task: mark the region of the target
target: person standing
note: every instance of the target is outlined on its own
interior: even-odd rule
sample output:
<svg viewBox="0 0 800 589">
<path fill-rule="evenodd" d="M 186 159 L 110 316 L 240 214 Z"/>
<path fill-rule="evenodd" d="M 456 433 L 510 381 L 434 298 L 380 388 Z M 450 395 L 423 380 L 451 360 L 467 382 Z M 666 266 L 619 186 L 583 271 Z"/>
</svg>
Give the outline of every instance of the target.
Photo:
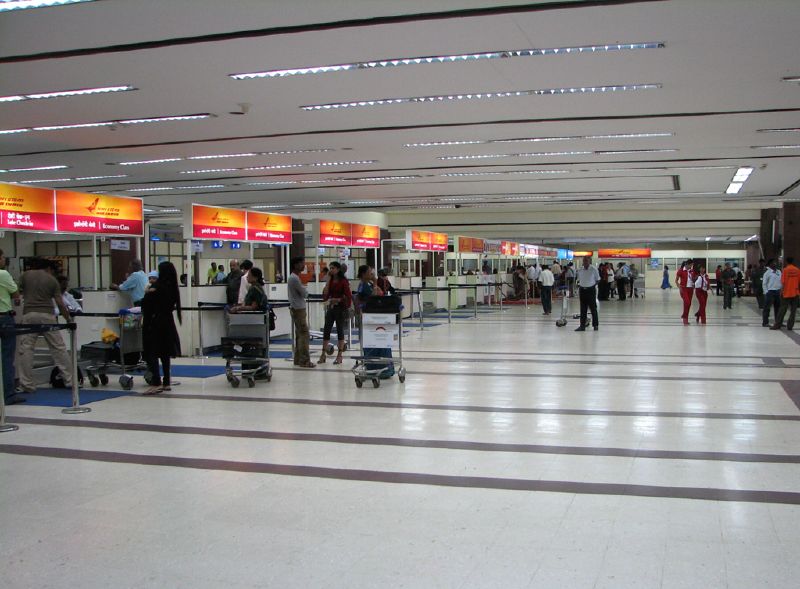
<svg viewBox="0 0 800 589">
<path fill-rule="evenodd" d="M 716 289 L 716 296 L 720 296 L 722 288 L 722 273 L 723 269 L 721 265 L 718 265 L 715 271 Z"/>
<path fill-rule="evenodd" d="M 669 267 L 665 265 L 662 278 L 662 283 L 661 288 L 665 290 L 666 289 L 671 289 L 672 287 L 669 281 Z"/>
<path fill-rule="evenodd" d="M 541 301 L 544 315 L 550 315 L 552 311 L 552 291 L 555 280 L 554 275 L 547 265 L 543 265 L 539 277 L 541 293 Z"/>
<path fill-rule="evenodd" d="M 598 284 L 598 299 L 601 301 L 607 301 L 609 297 L 609 293 L 610 289 L 608 281 L 608 276 L 609 272 L 606 264 L 601 263 L 599 269 L 600 280 Z"/>
<path fill-rule="evenodd" d="M 781 271 L 777 269 L 777 261 L 774 259 L 770 259 L 765 270 L 762 280 L 762 288 L 765 297 L 762 315 L 762 326 L 765 327 L 769 326 L 769 321 L 770 307 L 773 307 L 773 315 L 776 320 L 779 312 L 782 286 L 781 277 Z"/>
<path fill-rule="evenodd" d="M 171 359 L 181 355 L 180 339 L 174 319 L 173 313 L 177 312 L 178 321 L 182 322 L 180 297 L 176 267 L 170 261 L 162 261 L 158 267 L 158 278 L 154 285 L 145 293 L 142 303 L 142 334 L 143 354 L 151 376 L 150 387 L 142 394 L 152 395 L 171 390 Z M 163 378 L 159 368 L 159 360 L 163 371 Z"/>
<path fill-rule="evenodd" d="M 764 299 L 763 278 L 766 271 L 766 263 L 764 259 L 760 259 L 757 266 L 750 271 L 750 289 L 753 295 L 755 296 L 759 309 L 763 309 L 765 300 Z"/>
<path fill-rule="evenodd" d="M 212 284 L 215 280 L 218 273 L 217 265 L 215 262 L 211 262 L 210 268 L 207 272 L 207 284 Z"/>
<path fill-rule="evenodd" d="M 322 351 L 318 363 L 326 363 L 326 352 L 330 339 L 333 325 L 336 324 L 338 341 L 338 352 L 333 364 L 341 364 L 345 347 L 345 330 L 353 300 L 348 280 L 341 271 L 341 266 L 338 262 L 334 261 L 329 264 L 329 279 L 323 290 L 323 298 L 327 303 L 323 333 Z"/>
<path fill-rule="evenodd" d="M 681 318 L 683 321 L 684 325 L 688 325 L 688 316 L 691 306 L 693 290 L 689 288 L 689 284 L 693 281 L 690 279 L 689 272 L 692 262 L 690 259 L 681 264 L 681 266 L 676 273 L 676 284 L 678 285 L 683 305 L 683 308 Z"/>
<path fill-rule="evenodd" d="M 241 261 L 240 268 L 242 272 L 236 304 L 244 304 L 250 285 L 247 278 L 248 273 L 253 266 L 253 262 L 248 259 Z"/>
<path fill-rule="evenodd" d="M 781 305 L 774 325 L 769 329 L 776 330 L 780 330 L 787 310 L 791 310 L 787 322 L 787 329 L 793 330 L 799 300 L 800 302 L 800 269 L 794 263 L 794 257 L 787 257 L 781 277 L 782 287 Z"/>
<path fill-rule="evenodd" d="M 239 290 L 241 285 L 242 272 L 240 269 L 238 260 L 230 260 L 229 265 L 230 271 L 226 279 L 226 300 L 228 305 L 235 305 L 238 301 Z"/>
<path fill-rule="evenodd" d="M 290 311 L 295 333 L 294 339 L 293 358 L 293 365 L 304 368 L 312 368 L 316 365 L 310 360 L 309 342 L 310 338 L 307 316 L 307 290 L 301 280 L 299 275 L 305 268 L 305 261 L 303 257 L 294 257 L 290 263 L 291 273 L 287 281 L 287 288 Z"/>
<path fill-rule="evenodd" d="M 217 268 L 217 273 L 214 279 L 213 284 L 225 284 L 227 276 L 224 271 L 224 267 L 221 263 Z"/>
<path fill-rule="evenodd" d="M 141 260 L 135 259 L 129 263 L 129 273 L 125 281 L 118 285 L 115 283 L 110 284 L 110 289 L 125 292 L 129 295 L 133 306 L 140 306 L 146 290 L 148 286 L 148 280 L 147 276 L 144 272 Z"/>
<path fill-rule="evenodd" d="M 528 281 L 530 286 L 530 297 L 533 298 L 536 296 L 536 286 L 538 277 L 537 274 L 537 268 L 535 264 L 528 265 L 528 267 L 526 272 Z"/>
<path fill-rule="evenodd" d="M 626 300 L 626 289 L 630 273 L 627 265 L 623 262 L 619 262 L 615 275 L 617 286 L 617 290 L 619 298 L 618 300 L 621 302 Z"/>
<path fill-rule="evenodd" d="M 54 276 L 54 265 L 50 261 L 40 258 L 33 258 L 30 263 L 32 269 L 28 270 L 21 276 L 19 288 L 24 300 L 22 324 L 57 324 L 57 319 L 54 313 L 54 304 L 66 322 L 71 322 L 71 316 L 62 298 L 60 287 Z M 56 365 L 61 372 L 65 386 L 70 389 L 72 385 L 72 373 L 70 367 L 70 361 L 62 335 L 56 331 L 48 331 L 43 333 L 28 333 L 20 337 L 16 355 L 19 371 L 20 390 L 24 393 L 33 393 L 36 389 L 32 366 L 35 346 L 40 335 L 44 337 Z"/>
<path fill-rule="evenodd" d="M 694 272 L 694 292 L 698 301 L 699 309 L 695 314 L 696 322 L 706 325 L 706 310 L 709 286 L 709 278 L 704 264 L 696 264 Z"/>
<path fill-rule="evenodd" d="M 579 288 L 580 312 L 580 325 L 575 331 L 585 331 L 585 327 L 587 322 L 587 311 L 591 309 L 592 315 L 592 324 L 595 331 L 599 330 L 599 319 L 597 305 L 597 285 L 600 280 L 600 275 L 596 267 L 592 265 L 590 255 L 583 258 L 582 266 L 577 271 L 577 281 Z"/>
<path fill-rule="evenodd" d="M 635 264 L 631 264 L 629 267 L 629 279 L 630 283 L 629 298 L 638 298 L 638 290 L 636 287 L 636 281 L 638 277 L 638 270 Z"/>
<path fill-rule="evenodd" d="M 26 402 L 22 395 L 17 395 L 15 389 L 15 364 L 16 340 L 13 302 L 18 302 L 20 297 L 18 287 L 10 273 L 6 270 L 7 260 L 2 250 L 0 250 L 0 342 L 2 346 L 2 357 L 3 383 L 5 406 Z"/>
<path fill-rule="evenodd" d="M 732 309 L 732 301 L 734 292 L 736 277 L 736 273 L 732 268 L 730 263 L 726 263 L 724 269 L 721 274 L 721 277 L 723 285 L 723 309 Z"/>
</svg>

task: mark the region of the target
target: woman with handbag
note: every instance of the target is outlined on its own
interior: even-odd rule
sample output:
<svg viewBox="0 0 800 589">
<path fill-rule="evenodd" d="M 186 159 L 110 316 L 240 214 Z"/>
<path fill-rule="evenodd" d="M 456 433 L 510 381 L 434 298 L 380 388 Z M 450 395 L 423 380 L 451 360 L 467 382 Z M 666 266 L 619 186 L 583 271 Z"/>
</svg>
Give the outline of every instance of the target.
<svg viewBox="0 0 800 589">
<path fill-rule="evenodd" d="M 706 308 L 710 281 L 704 265 L 696 263 L 694 273 L 695 278 L 694 287 L 694 292 L 699 304 L 699 309 L 695 314 L 696 322 L 706 325 Z"/>
<path fill-rule="evenodd" d="M 323 300 L 327 302 L 323 335 L 322 352 L 318 364 L 326 363 L 326 352 L 330 339 L 333 325 L 336 324 L 338 340 L 338 352 L 333 364 L 341 364 L 345 347 L 345 329 L 346 323 L 349 319 L 349 311 L 352 304 L 352 295 L 347 277 L 343 273 L 339 262 L 334 261 L 329 264 L 328 282 L 323 290 Z"/>
<path fill-rule="evenodd" d="M 170 359 L 180 356 L 180 341 L 172 312 L 177 311 L 178 321 L 182 322 L 180 294 L 178 287 L 177 271 L 171 262 L 165 261 L 158 265 L 158 280 L 146 291 L 141 303 L 142 315 L 142 332 L 143 354 L 147 362 L 149 371 L 152 375 L 151 386 L 143 394 L 152 395 L 171 390 L 170 382 Z M 159 359 L 163 370 L 163 380 L 159 370 Z"/>
</svg>

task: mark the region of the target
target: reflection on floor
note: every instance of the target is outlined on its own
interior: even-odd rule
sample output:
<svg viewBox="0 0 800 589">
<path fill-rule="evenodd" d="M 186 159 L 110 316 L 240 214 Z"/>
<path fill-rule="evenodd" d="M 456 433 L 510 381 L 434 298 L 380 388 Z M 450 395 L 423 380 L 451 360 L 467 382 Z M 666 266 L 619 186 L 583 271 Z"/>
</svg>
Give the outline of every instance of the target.
<svg viewBox="0 0 800 589">
<path fill-rule="evenodd" d="M 20 431 L 0 434 L 0 475 L 2 482 L 0 551 L 5 587 L 446 587 L 592 587 L 796 587 L 800 571 L 795 555 L 800 533 L 800 346 L 785 333 L 763 329 L 752 301 L 738 300 L 729 312 L 712 296 L 707 326 L 680 324 L 677 293 L 654 292 L 645 300 L 603 303 L 599 332 L 574 333 L 575 319 L 561 329 L 535 305 L 458 318 L 422 332 L 411 322 L 403 342 L 408 380 L 357 389 L 347 363 L 294 371 L 286 359 L 275 359 L 273 382 L 233 390 L 222 376 L 180 379 L 182 384 L 161 397 L 124 396 L 94 403 L 90 414 L 64 417 L 56 407 L 13 406 L 7 412 Z"/>
</svg>

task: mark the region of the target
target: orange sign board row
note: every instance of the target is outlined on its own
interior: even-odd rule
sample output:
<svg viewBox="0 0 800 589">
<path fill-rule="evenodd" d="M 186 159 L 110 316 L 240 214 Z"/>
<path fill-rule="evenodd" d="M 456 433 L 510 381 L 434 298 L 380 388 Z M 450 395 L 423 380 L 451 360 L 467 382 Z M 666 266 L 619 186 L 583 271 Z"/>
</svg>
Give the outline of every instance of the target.
<svg viewBox="0 0 800 589">
<path fill-rule="evenodd" d="M 484 240 L 479 238 L 475 238 L 462 236 L 458 236 L 456 241 L 457 245 L 457 251 L 463 253 L 484 253 Z"/>
<path fill-rule="evenodd" d="M 292 220 L 290 216 L 228 208 L 193 204 L 187 211 L 191 218 L 186 220 L 191 228 L 191 239 L 240 240 L 270 243 L 292 243 Z"/>
<path fill-rule="evenodd" d="M 416 230 L 406 230 L 406 250 L 444 252 L 448 251 L 448 234 Z"/>
<path fill-rule="evenodd" d="M 588 256 L 591 257 L 593 256 L 594 252 L 590 250 L 591 251 L 574 251 L 573 254 L 573 258 L 580 258 Z"/>
<path fill-rule="evenodd" d="M 315 231 L 318 235 L 318 246 L 329 247 L 341 246 L 343 247 L 376 248 L 380 247 L 380 226 L 351 223 L 333 220 L 319 220 L 315 225 Z"/>
<path fill-rule="evenodd" d="M 514 242 L 501 241 L 500 251 L 501 255 L 518 256 L 520 251 L 519 244 Z"/>
<path fill-rule="evenodd" d="M 8 184 L 0 184 L 0 228 L 16 230 L 45 231 L 54 231 L 76 233 L 141 236 L 143 233 L 143 211 L 142 200 L 137 198 L 90 194 L 64 190 L 56 190 Z"/>
<path fill-rule="evenodd" d="M 650 248 L 631 248 L 629 249 L 599 249 L 598 254 L 598 258 L 650 258 L 652 253 Z"/>
</svg>

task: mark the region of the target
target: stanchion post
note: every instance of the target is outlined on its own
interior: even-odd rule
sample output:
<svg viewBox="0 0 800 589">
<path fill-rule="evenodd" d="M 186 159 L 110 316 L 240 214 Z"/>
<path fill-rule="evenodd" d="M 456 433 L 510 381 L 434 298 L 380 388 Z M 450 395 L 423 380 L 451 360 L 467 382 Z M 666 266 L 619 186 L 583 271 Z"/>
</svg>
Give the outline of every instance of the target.
<svg viewBox="0 0 800 589">
<path fill-rule="evenodd" d="M 199 300 L 197 304 L 198 308 L 198 319 L 199 349 L 196 358 L 205 358 L 204 353 L 204 348 L 202 322 L 202 304 Z"/>
<path fill-rule="evenodd" d="M 478 286 L 477 283 L 474 287 L 475 291 L 474 299 L 473 300 L 474 314 L 474 318 L 477 319 L 478 317 L 478 304 L 477 300 L 478 296 Z"/>
<path fill-rule="evenodd" d="M 526 286 L 524 295 L 525 297 L 525 308 L 527 311 L 528 307 L 528 293 L 527 284 Z"/>
<path fill-rule="evenodd" d="M 452 296 L 451 298 L 453 287 L 448 287 L 448 302 L 447 306 L 448 314 L 448 324 L 451 324 L 452 307 L 451 308 Z"/>
<path fill-rule="evenodd" d="M 72 406 L 67 408 L 62 409 L 62 413 L 67 414 L 81 414 L 90 412 L 92 408 L 80 406 L 79 391 L 78 364 L 77 360 L 78 356 L 77 345 L 77 324 L 69 322 L 68 327 L 70 334 L 72 381 Z"/>
<path fill-rule="evenodd" d="M 498 296 L 500 308 L 500 311 L 502 314 L 503 310 L 503 291 L 502 284 L 503 286 L 502 280 L 499 284 L 499 296 Z"/>
<path fill-rule="evenodd" d="M 2 401 L 0 401 L 0 433 L 14 431 L 16 431 L 20 428 L 16 425 L 6 423 L 5 404 L 5 391 L 2 368 L 2 363 L 0 363 L 0 391 L 2 391 L 3 395 Z"/>
<path fill-rule="evenodd" d="M 421 291 L 418 290 L 416 291 L 419 314 L 419 318 L 420 330 L 424 330 L 423 314 L 422 310 L 422 306 Z M 413 313 L 413 308 L 412 311 Z"/>
</svg>

